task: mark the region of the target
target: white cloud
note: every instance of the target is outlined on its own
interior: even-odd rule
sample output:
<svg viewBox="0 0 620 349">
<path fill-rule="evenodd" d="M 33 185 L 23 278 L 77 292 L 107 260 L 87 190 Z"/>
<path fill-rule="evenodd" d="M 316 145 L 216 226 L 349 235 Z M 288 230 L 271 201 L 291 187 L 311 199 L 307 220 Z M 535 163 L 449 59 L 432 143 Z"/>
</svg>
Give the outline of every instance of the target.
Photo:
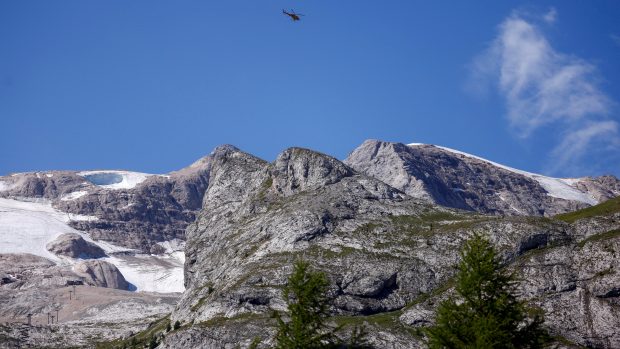
<svg viewBox="0 0 620 349">
<path fill-rule="evenodd" d="M 499 33 L 488 49 L 473 62 L 474 77 L 478 83 L 489 78 L 498 88 L 506 103 L 507 117 L 513 130 L 523 139 L 530 137 L 538 130 L 545 126 L 560 127 L 560 132 L 565 135 L 551 154 L 557 164 L 554 168 L 554 172 L 558 172 L 585 154 L 591 146 L 605 144 L 618 144 L 618 124 L 608 118 L 613 103 L 608 96 L 600 90 L 596 66 L 579 58 L 558 52 L 551 45 L 538 26 L 514 13 L 499 26 Z M 558 13 L 553 8 L 542 18 L 547 22 L 555 21 Z M 591 141 L 597 136 L 597 142 Z"/>
<path fill-rule="evenodd" d="M 620 46 L 620 35 L 612 34 L 611 33 L 610 37 L 615 44 L 619 46 Z"/>
<path fill-rule="evenodd" d="M 581 158 L 586 152 L 590 148 L 594 145 L 608 145 L 616 151 L 620 145 L 618 134 L 618 123 L 613 120 L 595 122 L 575 130 L 569 131 L 562 140 L 551 153 L 552 159 L 555 161 L 547 168 L 551 172 L 557 172 L 567 168 L 571 171 L 579 162 L 574 160 Z"/>
<path fill-rule="evenodd" d="M 548 23 L 551 24 L 557 21 L 557 10 L 553 7 L 551 7 L 547 13 L 543 16 L 543 20 Z"/>
</svg>

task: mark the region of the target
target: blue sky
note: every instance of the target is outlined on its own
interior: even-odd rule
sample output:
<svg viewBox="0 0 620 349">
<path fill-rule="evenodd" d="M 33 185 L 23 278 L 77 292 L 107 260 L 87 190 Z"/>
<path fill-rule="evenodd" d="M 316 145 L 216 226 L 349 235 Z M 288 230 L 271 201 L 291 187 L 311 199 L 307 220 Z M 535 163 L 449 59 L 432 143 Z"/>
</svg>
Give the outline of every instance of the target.
<svg viewBox="0 0 620 349">
<path fill-rule="evenodd" d="M 342 158 L 366 139 L 431 143 L 462 150 L 521 169 L 561 176 L 620 174 L 620 111 L 620 4 L 616 1 L 449 2 L 435 1 L 225 1 L 3 1 L 0 8 L 0 173 L 55 169 L 125 169 L 162 174 L 188 165 L 220 144 L 230 143 L 269 161 L 290 145 L 307 147 Z M 294 23 L 280 12 L 291 7 L 306 16 Z"/>
</svg>

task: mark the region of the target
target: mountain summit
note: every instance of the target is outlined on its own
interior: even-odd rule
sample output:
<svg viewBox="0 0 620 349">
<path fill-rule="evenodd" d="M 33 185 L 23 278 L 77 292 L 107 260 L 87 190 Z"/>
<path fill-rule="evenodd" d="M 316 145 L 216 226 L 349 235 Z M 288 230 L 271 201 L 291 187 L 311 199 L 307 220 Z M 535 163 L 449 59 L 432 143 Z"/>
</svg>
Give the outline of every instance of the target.
<svg viewBox="0 0 620 349">
<path fill-rule="evenodd" d="M 352 152 L 344 162 L 356 170 L 378 179 L 414 197 L 420 198 L 439 205 L 495 215 L 518 215 L 551 216 L 592 206 L 614 197 L 620 195 L 620 180 L 612 176 L 591 177 L 563 179 L 549 177 L 515 169 L 469 154 L 448 148 L 426 144 L 413 143 L 409 144 L 386 142 L 375 140 L 367 140 Z"/>
</svg>

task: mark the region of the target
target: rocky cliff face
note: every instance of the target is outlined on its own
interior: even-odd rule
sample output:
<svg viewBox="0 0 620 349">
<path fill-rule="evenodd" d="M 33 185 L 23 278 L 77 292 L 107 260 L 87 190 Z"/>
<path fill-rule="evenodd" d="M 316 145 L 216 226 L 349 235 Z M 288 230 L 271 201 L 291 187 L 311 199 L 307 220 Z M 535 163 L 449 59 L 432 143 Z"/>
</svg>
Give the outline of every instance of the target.
<svg viewBox="0 0 620 349">
<path fill-rule="evenodd" d="M 286 309 L 281 291 L 296 259 L 303 258 L 328 275 L 331 322 L 344 326 L 341 336 L 347 336 L 352 326 L 364 324 L 369 330 L 369 341 L 376 348 L 425 348 L 419 328 L 434 322 L 434 311 L 441 300 L 453 296 L 453 278 L 462 243 L 476 232 L 486 235 L 499 250 L 507 265 L 521 277 L 521 297 L 546 313 L 546 324 L 561 348 L 579 345 L 600 348 L 620 347 L 618 254 L 620 250 L 620 198 L 587 209 L 551 218 L 540 217 L 588 206 L 618 194 L 618 180 L 613 177 L 561 180 L 524 173 L 438 147 L 369 141 L 356 150 L 344 163 L 327 155 L 301 148 L 285 149 L 272 164 L 230 146 L 221 146 L 189 168 L 166 176 L 148 177 L 130 189 L 116 189 L 79 180 L 83 175 L 30 174 L 2 178 L 5 196 L 36 195 L 52 200 L 56 207 L 84 215 L 96 215 L 100 220 L 73 222 L 106 236 L 110 241 L 121 240 L 123 229 L 128 229 L 129 244 L 151 251 L 153 243 L 170 236 L 185 236 L 185 291 L 170 316 L 170 322 L 180 321 L 184 326 L 161 337 L 161 348 L 246 348 L 258 337 L 262 348 L 271 345 L 275 324 L 270 313 Z M 10 289 L 32 289 L 37 282 L 50 282 L 65 286 L 67 276 L 82 276 L 41 259 L 30 262 L 38 266 L 15 271 L 13 259 L 5 257 L 9 267 L 0 269 L 2 280 L 0 296 L 11 300 Z M 163 333 L 164 326 L 147 328 L 140 339 Z M 166 233 L 187 224 L 186 234 Z M 558 197 L 557 185 L 565 184 L 564 198 Z M 11 314 L 27 311 L 23 308 L 11 309 Z M 32 184 L 15 185 L 19 179 Z M 45 270 L 23 277 L 35 269 Z M 66 179 L 49 182 L 54 177 Z M 197 216 L 192 222 L 189 212 Z M 143 237 L 139 229 L 148 230 Z"/>
<path fill-rule="evenodd" d="M 85 277 L 87 283 L 100 287 L 113 288 L 123 290 L 129 290 L 130 286 L 118 269 L 112 264 L 105 261 L 97 260 L 88 260 L 77 263 L 73 268 L 78 275 Z"/>
<path fill-rule="evenodd" d="M 421 198 L 443 206 L 499 215 L 515 215 L 550 216 L 587 207 L 620 195 L 620 180 L 612 176 L 604 176 L 595 178 L 561 179 L 547 177 L 505 167 L 474 156 L 449 149 L 432 145 L 416 144 L 410 145 L 372 140 L 368 140 L 352 152 L 344 162 L 356 170 L 378 179 L 414 197 Z"/>
<path fill-rule="evenodd" d="M 277 178 L 283 194 L 289 194 L 299 188 L 313 187 L 315 179 L 324 175 L 322 171 L 331 171 L 323 181 L 326 185 L 339 176 L 349 174 L 354 170 L 380 180 L 409 195 L 438 205 L 499 215 L 526 215 L 549 216 L 590 206 L 620 194 L 620 181 L 612 176 L 559 181 L 555 179 L 508 169 L 474 157 L 430 145 L 409 145 L 369 140 L 358 147 L 344 162 L 347 166 L 334 159 L 323 163 L 299 162 L 294 152 L 281 157 L 272 165 L 274 174 L 290 166 L 291 178 Z M 196 214 L 202 207 L 204 194 L 209 186 L 210 171 L 213 165 L 213 154 L 201 159 L 187 168 L 165 175 L 150 175 L 121 171 L 89 171 L 85 172 L 65 171 L 23 173 L 0 177 L 0 197 L 12 198 L 45 199 L 51 201 L 54 207 L 61 211 L 96 218 L 71 221 L 71 225 L 76 229 L 88 232 L 92 238 L 148 253 L 163 253 L 163 248 L 156 243 L 176 239 L 183 239 L 187 225 L 195 220 Z M 299 182 L 298 176 L 303 177 L 305 182 Z M 304 173 L 314 169 L 318 173 Z M 230 145 L 222 148 L 236 149 Z"/>
<path fill-rule="evenodd" d="M 501 252 L 508 264 L 528 280 L 523 286 L 523 298 L 549 312 L 547 324 L 552 333 L 575 343 L 604 348 L 616 347 L 620 336 L 612 327 L 616 326 L 617 280 L 614 252 L 600 252 L 598 247 L 586 247 L 593 240 L 615 244 L 616 235 L 609 239 L 592 232 L 588 237 L 579 231 L 583 223 L 528 217 L 497 217 L 444 209 L 410 196 L 376 179 L 360 173 L 331 157 L 305 149 L 292 148 L 285 151 L 271 164 L 234 149 L 227 148 L 216 151 L 202 210 L 196 221 L 188 227 L 186 255 L 186 291 L 171 318 L 191 325 L 167 335 L 162 344 L 163 348 L 216 348 L 240 345 L 245 348 L 257 337 L 262 339 L 262 346 L 270 345 L 274 324 L 268 315 L 275 310 L 283 310 L 285 306 L 281 291 L 295 259 L 304 258 L 329 276 L 332 322 L 349 328 L 354 324 L 365 324 L 371 329 L 370 342 L 378 348 L 424 348 L 423 341 L 414 328 L 430 324 L 438 301 L 450 295 L 452 279 L 462 243 L 475 232 L 486 234 Z M 612 218 L 599 225 L 601 232 L 617 229 L 620 223 Z M 590 258 L 599 258 L 596 264 L 586 262 Z"/>
<path fill-rule="evenodd" d="M 73 258 L 80 258 L 85 259 L 106 257 L 106 253 L 98 246 L 85 240 L 81 235 L 68 233 L 67 234 L 63 234 L 59 236 L 53 241 L 47 244 L 46 248 L 52 253 Z"/>
<path fill-rule="evenodd" d="M 147 253 L 161 253 L 164 249 L 155 243 L 175 239 L 183 239 L 186 226 L 195 219 L 195 215 L 202 205 L 202 198 L 208 185 L 208 175 L 211 157 L 207 156 L 186 168 L 168 175 L 151 175 L 139 174 L 123 171 L 96 171 L 84 172 L 62 171 L 14 174 L 10 176 L 0 177 L 0 197 L 11 198 L 44 199 L 49 200 L 56 209 L 65 212 L 94 218 L 71 221 L 71 225 L 78 230 L 87 231 L 93 239 L 106 241 L 119 246 L 135 249 Z"/>
</svg>

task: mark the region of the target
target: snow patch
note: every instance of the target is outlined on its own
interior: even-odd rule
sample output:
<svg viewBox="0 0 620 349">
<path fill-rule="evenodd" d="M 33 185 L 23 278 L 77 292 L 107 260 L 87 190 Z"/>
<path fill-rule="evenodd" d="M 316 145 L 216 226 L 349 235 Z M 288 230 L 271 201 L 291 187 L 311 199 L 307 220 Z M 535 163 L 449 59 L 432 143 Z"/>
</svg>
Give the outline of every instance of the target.
<svg viewBox="0 0 620 349">
<path fill-rule="evenodd" d="M 0 253 L 30 253 L 47 258 L 58 264 L 69 265 L 75 264 L 78 260 L 65 257 L 58 257 L 47 250 L 46 245 L 62 234 L 69 233 L 79 234 L 86 240 L 94 243 L 101 247 L 109 256 L 102 259 L 115 265 L 121 272 L 127 281 L 136 286 L 136 291 L 165 292 L 184 292 L 184 275 L 183 271 L 184 253 L 177 249 L 183 246 L 182 242 L 174 240 L 160 243 L 169 253 L 163 256 L 158 256 L 142 254 L 128 255 L 112 255 L 116 252 L 126 252 L 135 253 L 136 250 L 120 247 L 104 241 L 94 241 L 88 234 L 74 229 L 67 224 L 72 220 L 96 220 L 97 217 L 72 214 L 61 212 L 52 207 L 50 201 L 39 199 L 31 199 L 27 201 L 0 198 Z"/>
<path fill-rule="evenodd" d="M 88 192 L 86 191 L 75 191 L 61 196 L 60 200 L 63 201 L 69 201 L 77 199 L 84 196 L 88 194 Z"/>
<path fill-rule="evenodd" d="M 95 216 L 80 215 L 80 214 L 67 213 L 69 220 L 74 221 L 97 221 L 99 218 Z"/>
<path fill-rule="evenodd" d="M 10 189 L 9 183 L 8 185 L 6 182 L 0 181 L 0 191 L 5 191 Z"/>
<path fill-rule="evenodd" d="M 554 178 L 538 175 L 533 175 L 532 178 L 538 181 L 541 186 L 547 191 L 549 196 L 570 200 L 583 202 L 592 205 L 598 204 L 597 200 L 587 193 L 582 192 L 568 184 L 571 179 L 562 179 Z"/>
<path fill-rule="evenodd" d="M 559 198 L 567 200 L 583 202 L 592 205 L 598 204 L 598 201 L 590 195 L 579 190 L 571 186 L 582 180 L 578 178 L 555 178 L 520 170 L 491 161 L 468 153 L 445 147 L 433 145 L 434 147 L 475 159 L 483 161 L 495 166 L 509 171 L 515 173 L 523 175 L 536 181 L 546 190 L 548 196 Z M 411 143 L 407 146 L 416 146 L 427 145 L 421 143 Z"/>
<path fill-rule="evenodd" d="M 125 171 L 86 171 L 77 173 L 93 184 L 103 188 L 116 190 L 117 189 L 129 189 L 133 188 L 148 178 L 154 175 L 144 173 Z"/>
<path fill-rule="evenodd" d="M 64 233 L 73 233 L 76 231 L 67 225 L 68 217 L 64 214 L 53 209 L 49 203 L 26 202 L 9 199 L 0 199 L 0 253 L 29 253 L 44 257 L 58 263 L 62 260 L 48 251 L 45 247 L 47 243 L 53 240 L 58 236 Z"/>
<path fill-rule="evenodd" d="M 136 291 L 159 292 L 164 293 L 184 291 L 184 274 L 183 270 L 184 258 L 179 258 L 179 254 L 173 254 L 164 257 L 148 255 L 122 256 L 122 255 L 109 257 L 104 259 L 113 264 L 118 268 L 128 282 L 136 286 Z"/>
<path fill-rule="evenodd" d="M 166 241 L 156 243 L 161 246 L 165 249 L 166 253 L 171 254 L 178 251 L 183 252 L 185 247 L 185 241 L 178 239 L 174 239 Z"/>
<path fill-rule="evenodd" d="M 49 178 L 52 178 L 53 176 L 53 174 L 51 173 L 46 173 L 45 176 Z"/>
</svg>

